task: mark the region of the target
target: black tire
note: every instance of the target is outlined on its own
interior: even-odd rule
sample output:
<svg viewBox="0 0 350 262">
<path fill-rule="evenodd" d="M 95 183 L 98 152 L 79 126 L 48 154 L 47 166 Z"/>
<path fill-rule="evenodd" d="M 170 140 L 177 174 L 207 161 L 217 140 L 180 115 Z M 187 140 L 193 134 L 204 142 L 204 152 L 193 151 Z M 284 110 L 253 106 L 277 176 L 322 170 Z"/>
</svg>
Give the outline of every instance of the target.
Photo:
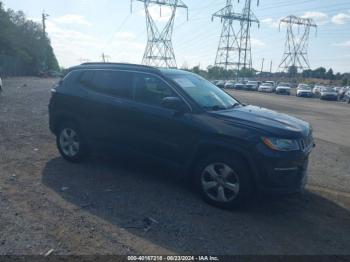
<svg viewBox="0 0 350 262">
<path fill-rule="evenodd" d="M 254 186 L 252 178 L 246 163 L 240 157 L 236 157 L 231 153 L 229 158 L 227 155 L 222 153 L 217 153 L 219 154 L 214 154 L 200 161 L 199 162 L 195 171 L 194 178 L 196 187 L 202 197 L 204 201 L 214 206 L 225 209 L 233 209 L 241 206 L 247 202 L 250 198 L 252 194 Z M 218 185 L 207 191 L 204 188 L 204 182 L 209 183 L 206 181 L 208 174 L 206 169 L 215 163 L 219 165 L 213 168 L 221 172 L 219 168 L 221 164 L 225 164 L 233 170 L 232 177 L 228 177 L 226 182 L 231 182 L 229 185 L 236 184 L 236 186 L 238 181 L 238 190 L 235 194 L 223 185 Z M 227 201 L 224 202 L 213 199 L 213 195 L 217 194 L 217 197 L 219 197 L 219 187 L 222 187 Z M 231 200 L 230 197 L 234 197 Z M 212 176 L 209 174 L 210 178 Z M 224 184 L 225 182 L 220 182 Z"/>
<path fill-rule="evenodd" d="M 56 137 L 56 141 L 57 147 L 62 157 L 69 162 L 78 163 L 84 160 L 88 155 L 88 148 L 83 135 L 81 131 L 78 126 L 75 123 L 71 122 L 65 122 L 60 125 Z M 69 140 L 65 140 L 64 136 L 64 132 L 68 132 L 69 134 L 68 130 L 72 130 L 70 132 L 71 135 L 74 132 L 76 135 L 74 139 L 72 136 L 72 141 L 68 142 L 67 141 Z M 71 154 L 69 151 L 70 147 L 74 148 L 74 154 Z M 67 147 L 65 147 L 63 143 L 65 142 L 71 144 Z M 77 142 L 78 143 L 78 147 L 74 146 Z"/>
</svg>

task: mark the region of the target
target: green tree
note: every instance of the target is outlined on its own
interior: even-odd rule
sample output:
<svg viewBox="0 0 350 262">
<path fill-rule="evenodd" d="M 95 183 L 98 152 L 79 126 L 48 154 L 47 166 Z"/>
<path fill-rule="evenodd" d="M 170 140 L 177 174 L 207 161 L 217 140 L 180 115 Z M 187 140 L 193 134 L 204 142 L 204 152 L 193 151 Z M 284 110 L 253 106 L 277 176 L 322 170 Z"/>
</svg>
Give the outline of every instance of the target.
<svg viewBox="0 0 350 262">
<path fill-rule="evenodd" d="M 327 72 L 326 75 L 326 79 L 330 80 L 334 80 L 335 78 L 334 73 L 331 67 Z"/>
<path fill-rule="evenodd" d="M 46 71 L 60 71 L 59 66 L 49 40 L 43 33 L 41 25 L 32 21 L 26 19 L 25 14 L 21 11 L 16 12 L 10 9 L 5 10 L 2 2 L 0 0 L 0 73 L 7 75 L 37 75 L 41 72 Z"/>
</svg>

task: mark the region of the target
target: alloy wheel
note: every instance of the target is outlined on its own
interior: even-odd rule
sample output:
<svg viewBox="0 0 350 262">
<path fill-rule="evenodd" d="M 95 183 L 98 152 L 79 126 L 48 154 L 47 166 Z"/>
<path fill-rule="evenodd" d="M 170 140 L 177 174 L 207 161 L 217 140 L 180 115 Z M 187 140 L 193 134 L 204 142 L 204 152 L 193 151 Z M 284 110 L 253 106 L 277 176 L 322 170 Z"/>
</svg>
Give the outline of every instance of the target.
<svg viewBox="0 0 350 262">
<path fill-rule="evenodd" d="M 59 142 L 60 142 L 60 146 L 64 154 L 68 156 L 69 157 L 74 157 L 79 153 L 80 145 L 78 134 L 73 129 L 69 128 L 66 128 L 61 131 Z"/>
<path fill-rule="evenodd" d="M 209 198 L 213 200 L 221 203 L 225 203 L 229 202 L 233 200 L 237 197 L 239 192 L 240 186 L 239 178 L 235 172 L 231 167 L 224 163 L 212 163 L 204 168 L 201 177 L 201 185 L 205 193 Z"/>
</svg>

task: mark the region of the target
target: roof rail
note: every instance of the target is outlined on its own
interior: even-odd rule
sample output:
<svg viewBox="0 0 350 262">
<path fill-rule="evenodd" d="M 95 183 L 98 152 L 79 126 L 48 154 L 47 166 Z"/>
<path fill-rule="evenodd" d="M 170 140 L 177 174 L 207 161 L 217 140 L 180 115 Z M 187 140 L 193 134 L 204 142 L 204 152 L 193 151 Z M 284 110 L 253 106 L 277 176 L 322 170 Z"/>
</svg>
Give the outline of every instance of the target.
<svg viewBox="0 0 350 262">
<path fill-rule="evenodd" d="M 151 66 L 143 65 L 139 64 L 125 63 L 119 63 L 103 62 L 88 62 L 80 64 L 83 65 L 113 65 L 126 66 L 130 66 L 141 67 L 151 69 L 158 70 L 158 68 Z"/>
</svg>

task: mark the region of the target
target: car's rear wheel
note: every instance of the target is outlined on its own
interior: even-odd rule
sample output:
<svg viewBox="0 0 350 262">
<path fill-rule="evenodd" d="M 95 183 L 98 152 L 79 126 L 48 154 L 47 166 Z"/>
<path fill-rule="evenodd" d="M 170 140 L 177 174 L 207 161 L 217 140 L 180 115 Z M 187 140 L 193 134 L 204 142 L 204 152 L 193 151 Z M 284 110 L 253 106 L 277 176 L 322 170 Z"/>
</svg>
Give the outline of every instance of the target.
<svg viewBox="0 0 350 262">
<path fill-rule="evenodd" d="M 245 203 L 251 195 L 253 186 L 250 174 L 242 159 L 231 156 L 230 158 L 223 154 L 215 154 L 201 161 L 198 165 L 196 170 L 195 179 L 197 187 L 203 199 L 210 204 L 221 208 L 232 209 Z"/>
<path fill-rule="evenodd" d="M 66 122 L 61 125 L 59 129 L 56 137 L 56 141 L 58 149 L 62 157 L 66 160 L 70 162 L 80 162 L 86 158 L 88 152 L 87 147 L 82 134 L 80 130 L 76 124 L 70 122 Z"/>
</svg>

